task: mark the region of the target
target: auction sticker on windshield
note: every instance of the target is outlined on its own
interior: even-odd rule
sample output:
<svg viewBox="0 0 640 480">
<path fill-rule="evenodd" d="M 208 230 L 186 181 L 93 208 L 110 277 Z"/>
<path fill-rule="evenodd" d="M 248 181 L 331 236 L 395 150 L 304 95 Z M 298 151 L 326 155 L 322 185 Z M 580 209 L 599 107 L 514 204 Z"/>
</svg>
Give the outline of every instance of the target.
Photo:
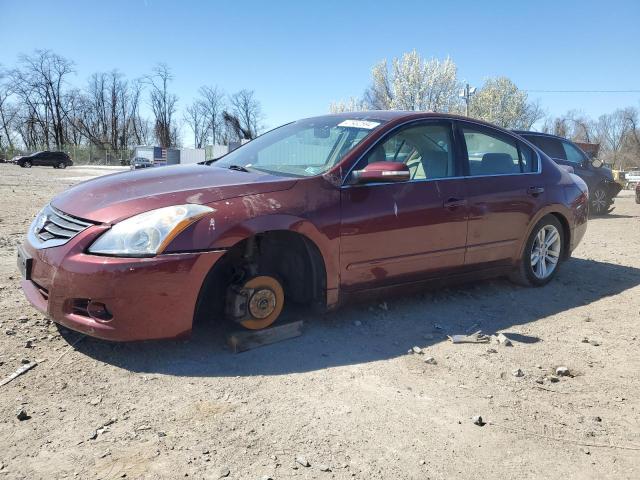
<svg viewBox="0 0 640 480">
<path fill-rule="evenodd" d="M 337 125 L 339 127 L 346 127 L 366 129 L 373 129 L 380 125 L 380 122 L 361 120 L 349 119 L 344 121 Z"/>
</svg>

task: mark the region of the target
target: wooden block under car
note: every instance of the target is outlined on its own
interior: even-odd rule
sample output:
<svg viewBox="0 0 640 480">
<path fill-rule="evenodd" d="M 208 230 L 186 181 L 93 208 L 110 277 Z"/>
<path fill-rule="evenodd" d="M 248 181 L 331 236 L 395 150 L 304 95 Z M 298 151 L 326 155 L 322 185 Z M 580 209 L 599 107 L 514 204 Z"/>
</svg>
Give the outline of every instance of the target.
<svg viewBox="0 0 640 480">
<path fill-rule="evenodd" d="M 301 320 L 260 330 L 251 331 L 247 330 L 231 332 L 227 336 L 227 342 L 234 353 L 238 353 L 263 346 L 275 343 L 284 340 L 297 337 L 302 334 L 303 321 Z"/>
</svg>

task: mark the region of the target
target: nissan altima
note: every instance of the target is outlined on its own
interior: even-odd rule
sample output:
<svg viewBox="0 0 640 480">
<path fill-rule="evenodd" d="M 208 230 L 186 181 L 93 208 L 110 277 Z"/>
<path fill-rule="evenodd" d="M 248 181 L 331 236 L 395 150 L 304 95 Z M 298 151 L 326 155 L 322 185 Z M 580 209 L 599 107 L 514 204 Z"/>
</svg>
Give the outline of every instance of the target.
<svg viewBox="0 0 640 480">
<path fill-rule="evenodd" d="M 196 319 L 222 320 L 251 329 L 263 329 L 275 323 L 287 305 L 304 304 L 333 309 L 354 294 L 448 277 L 465 278 L 506 276 L 523 285 L 543 286 L 553 278 L 583 237 L 588 224 L 588 189 L 580 178 L 563 169 L 518 134 L 469 118 L 422 112 L 373 111 L 306 118 L 278 127 L 213 162 L 113 174 L 84 182 L 54 197 L 35 218 L 17 252 L 24 293 L 33 306 L 63 326 L 96 337 L 118 341 L 183 337 L 189 334 Z"/>
</svg>

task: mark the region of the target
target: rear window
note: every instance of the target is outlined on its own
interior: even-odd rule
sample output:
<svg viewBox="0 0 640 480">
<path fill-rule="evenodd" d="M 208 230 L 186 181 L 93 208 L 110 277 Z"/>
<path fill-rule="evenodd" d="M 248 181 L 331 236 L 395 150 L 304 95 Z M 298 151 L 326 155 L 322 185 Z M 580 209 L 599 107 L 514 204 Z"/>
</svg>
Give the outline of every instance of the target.
<svg viewBox="0 0 640 480">
<path fill-rule="evenodd" d="M 467 148 L 469 171 L 470 176 L 500 175 L 538 172 L 538 156 L 532 148 L 523 142 L 489 129 L 463 126 L 462 130 Z"/>
<path fill-rule="evenodd" d="M 547 155 L 552 158 L 567 160 L 566 156 L 565 151 L 562 145 L 562 142 L 557 139 L 551 137 L 547 137 L 538 135 L 526 135 L 525 138 L 529 141 L 535 145 Z"/>
</svg>

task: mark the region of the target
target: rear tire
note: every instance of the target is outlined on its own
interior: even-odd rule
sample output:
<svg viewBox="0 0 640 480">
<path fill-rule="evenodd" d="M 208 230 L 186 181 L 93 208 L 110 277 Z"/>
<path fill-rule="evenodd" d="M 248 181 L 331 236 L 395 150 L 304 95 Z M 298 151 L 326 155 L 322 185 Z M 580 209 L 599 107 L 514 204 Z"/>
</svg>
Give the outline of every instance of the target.
<svg viewBox="0 0 640 480">
<path fill-rule="evenodd" d="M 547 215 L 537 223 L 528 239 L 518 266 L 516 270 L 509 277 L 512 282 L 525 286 L 543 286 L 550 282 L 557 272 L 560 264 L 565 246 L 565 241 L 563 228 L 558 219 L 552 215 Z"/>
</svg>

